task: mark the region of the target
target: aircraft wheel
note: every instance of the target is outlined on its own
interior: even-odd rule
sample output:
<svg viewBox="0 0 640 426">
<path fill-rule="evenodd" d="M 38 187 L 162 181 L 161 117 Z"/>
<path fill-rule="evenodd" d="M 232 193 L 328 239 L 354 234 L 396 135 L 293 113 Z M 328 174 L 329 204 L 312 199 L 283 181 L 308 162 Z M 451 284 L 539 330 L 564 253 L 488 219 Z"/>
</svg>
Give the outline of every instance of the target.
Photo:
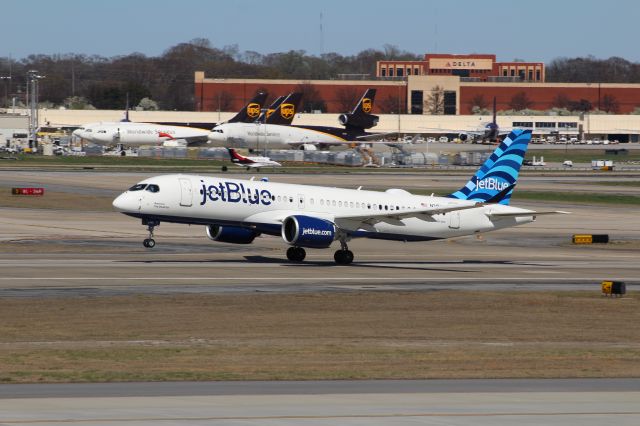
<svg viewBox="0 0 640 426">
<path fill-rule="evenodd" d="M 143 245 L 148 248 L 151 248 L 155 247 L 156 243 L 154 239 L 148 238 L 143 241 Z"/>
<path fill-rule="evenodd" d="M 290 261 L 297 262 L 301 262 L 305 259 L 306 255 L 306 251 L 301 247 L 290 247 L 287 251 L 287 257 Z"/>
<path fill-rule="evenodd" d="M 354 258 L 353 252 L 349 250 L 344 250 L 340 249 L 342 250 L 337 250 L 334 255 L 334 259 L 336 263 L 342 265 L 346 265 L 352 263 L 352 262 Z"/>
</svg>

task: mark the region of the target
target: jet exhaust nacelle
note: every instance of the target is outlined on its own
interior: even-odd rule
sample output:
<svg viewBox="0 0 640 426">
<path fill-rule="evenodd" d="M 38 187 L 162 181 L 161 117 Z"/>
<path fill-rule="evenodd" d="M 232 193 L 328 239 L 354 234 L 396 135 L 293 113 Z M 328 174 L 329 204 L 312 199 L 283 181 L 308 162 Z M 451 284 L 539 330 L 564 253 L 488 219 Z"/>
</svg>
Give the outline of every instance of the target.
<svg viewBox="0 0 640 426">
<path fill-rule="evenodd" d="M 214 241 L 236 244 L 250 244 L 260 234 L 252 229 L 237 227 L 225 227 L 217 225 L 208 225 L 206 228 L 206 233 L 208 238 Z"/>
<path fill-rule="evenodd" d="M 339 122 L 344 126 L 364 129 L 368 129 L 373 127 L 377 125 L 379 120 L 378 116 L 370 114 L 365 115 L 361 114 L 356 114 L 348 113 L 346 114 L 341 114 L 339 117 Z"/>
<path fill-rule="evenodd" d="M 281 234 L 284 241 L 290 245 L 301 247 L 314 248 L 325 248 L 329 247 L 336 237 L 335 225 L 331 222 L 323 219 L 300 215 L 294 215 L 286 218 L 283 222 Z"/>
</svg>

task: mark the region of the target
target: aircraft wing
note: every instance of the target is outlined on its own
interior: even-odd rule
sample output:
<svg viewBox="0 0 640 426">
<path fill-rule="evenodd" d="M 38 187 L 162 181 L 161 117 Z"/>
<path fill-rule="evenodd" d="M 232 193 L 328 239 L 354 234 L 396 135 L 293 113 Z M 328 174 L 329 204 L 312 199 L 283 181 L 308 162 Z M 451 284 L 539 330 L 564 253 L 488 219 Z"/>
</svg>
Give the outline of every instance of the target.
<svg viewBox="0 0 640 426">
<path fill-rule="evenodd" d="M 376 140 L 391 136 L 397 136 L 399 132 L 387 132 L 383 133 L 375 133 L 358 136 L 356 137 L 356 141 L 376 141 Z"/>
<path fill-rule="evenodd" d="M 399 220 L 411 217 L 423 218 L 455 211 L 459 211 L 483 207 L 486 204 L 478 202 L 471 202 L 467 204 L 461 204 L 432 208 L 426 208 L 400 212 L 401 211 L 375 211 L 365 214 L 339 214 L 335 216 L 335 219 L 345 219 L 369 223 L 374 222 L 382 222 L 387 221 L 384 219 L 393 220 Z"/>
<path fill-rule="evenodd" d="M 517 212 L 487 212 L 486 214 L 489 218 L 494 217 L 500 218 L 501 217 L 526 217 L 542 215 L 557 214 L 571 214 L 570 212 L 562 211 L 519 211 Z"/>
</svg>

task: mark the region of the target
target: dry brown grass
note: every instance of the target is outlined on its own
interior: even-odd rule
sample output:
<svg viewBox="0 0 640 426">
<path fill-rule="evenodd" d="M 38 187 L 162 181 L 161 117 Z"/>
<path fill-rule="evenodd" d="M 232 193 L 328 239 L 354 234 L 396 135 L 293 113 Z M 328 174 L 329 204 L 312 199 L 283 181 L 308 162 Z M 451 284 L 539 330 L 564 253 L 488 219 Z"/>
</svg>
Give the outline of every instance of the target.
<svg viewBox="0 0 640 426">
<path fill-rule="evenodd" d="M 0 187 L 0 207 L 40 209 L 71 210 L 94 211 L 113 211 L 112 204 L 114 197 L 111 197 L 73 193 L 46 191 L 43 196 L 26 196 L 12 195 L 10 187 Z"/>
<path fill-rule="evenodd" d="M 634 297 L 612 300 L 595 293 L 497 293 L 481 292 L 381 293 L 369 292 L 344 294 L 147 296 L 95 298 L 0 299 L 0 382 L 45 381 L 98 381 L 121 380 L 422 378 L 525 377 L 640 377 L 640 308 Z"/>
</svg>

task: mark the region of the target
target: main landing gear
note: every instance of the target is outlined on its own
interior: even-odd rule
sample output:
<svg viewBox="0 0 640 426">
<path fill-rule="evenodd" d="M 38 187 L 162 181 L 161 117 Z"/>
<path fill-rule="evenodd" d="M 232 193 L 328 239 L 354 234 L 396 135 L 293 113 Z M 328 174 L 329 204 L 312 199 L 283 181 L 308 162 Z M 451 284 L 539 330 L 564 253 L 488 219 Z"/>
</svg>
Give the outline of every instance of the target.
<svg viewBox="0 0 640 426">
<path fill-rule="evenodd" d="M 292 246 L 294 247 L 289 247 L 286 253 L 287 257 L 290 261 L 297 262 L 301 262 L 305 259 L 306 255 L 306 251 L 302 247 L 298 247 Z"/>
<path fill-rule="evenodd" d="M 144 247 L 149 248 L 154 248 L 156 244 L 155 240 L 153 239 L 153 235 L 154 229 L 155 227 L 160 225 L 160 221 L 148 220 L 147 221 L 143 220 L 143 225 L 147 225 L 147 229 L 149 233 L 149 238 L 144 239 L 143 242 Z"/>
<path fill-rule="evenodd" d="M 336 251 L 334 255 L 334 259 L 337 264 L 342 265 L 347 265 L 353 262 L 354 256 L 353 252 L 349 250 L 347 246 L 346 241 L 341 241 L 341 249 Z M 301 262 L 305 259 L 306 255 L 306 251 L 301 247 L 292 246 L 288 248 L 286 254 L 289 261 L 296 262 Z"/>
<path fill-rule="evenodd" d="M 353 262 L 354 256 L 353 252 L 349 250 L 347 244 L 345 240 L 340 240 L 341 249 L 336 251 L 334 255 L 334 259 L 337 264 L 342 265 L 347 265 Z"/>
</svg>

